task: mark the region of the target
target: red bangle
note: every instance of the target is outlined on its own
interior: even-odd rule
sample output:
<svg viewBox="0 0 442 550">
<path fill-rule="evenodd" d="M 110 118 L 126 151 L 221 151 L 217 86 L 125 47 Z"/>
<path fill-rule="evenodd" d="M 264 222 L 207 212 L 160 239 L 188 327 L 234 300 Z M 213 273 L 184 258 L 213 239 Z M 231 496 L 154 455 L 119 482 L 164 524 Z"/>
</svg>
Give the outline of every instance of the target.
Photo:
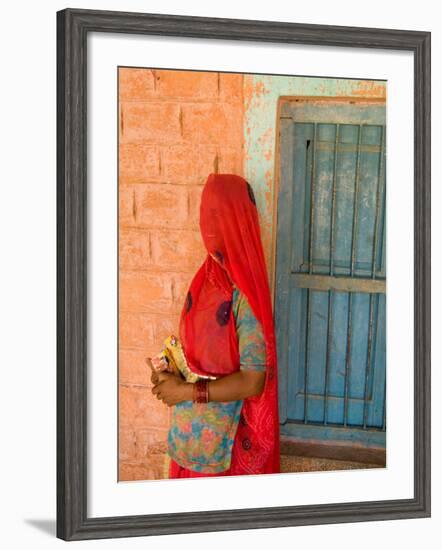
<svg viewBox="0 0 442 550">
<path fill-rule="evenodd" d="M 208 379 L 199 379 L 194 383 L 193 392 L 193 401 L 197 403 L 207 403 L 209 400 L 209 395 L 208 390 L 209 388 Z"/>
</svg>

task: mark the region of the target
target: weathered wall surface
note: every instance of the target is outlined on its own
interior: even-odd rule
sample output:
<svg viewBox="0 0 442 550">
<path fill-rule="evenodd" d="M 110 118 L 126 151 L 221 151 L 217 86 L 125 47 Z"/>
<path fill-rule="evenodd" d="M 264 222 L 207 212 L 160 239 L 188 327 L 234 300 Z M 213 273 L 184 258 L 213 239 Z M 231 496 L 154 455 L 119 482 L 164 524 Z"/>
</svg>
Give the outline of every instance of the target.
<svg viewBox="0 0 442 550">
<path fill-rule="evenodd" d="M 178 319 L 189 283 L 206 254 L 199 232 L 199 210 L 200 194 L 208 174 L 212 171 L 242 173 L 243 159 L 243 75 L 201 72 L 121 68 L 119 74 L 119 367 L 119 480 L 154 479 L 161 477 L 169 415 L 168 408 L 152 396 L 149 371 L 144 361 L 146 356 L 158 353 L 163 339 L 178 329 Z"/>
</svg>

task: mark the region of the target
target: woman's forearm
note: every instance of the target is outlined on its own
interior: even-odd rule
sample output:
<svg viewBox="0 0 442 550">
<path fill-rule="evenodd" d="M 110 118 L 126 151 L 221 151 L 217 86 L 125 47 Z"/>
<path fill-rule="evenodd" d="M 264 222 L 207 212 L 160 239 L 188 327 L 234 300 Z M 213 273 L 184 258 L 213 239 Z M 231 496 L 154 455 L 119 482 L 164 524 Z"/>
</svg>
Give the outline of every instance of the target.
<svg viewBox="0 0 442 550">
<path fill-rule="evenodd" d="M 215 380 L 209 380 L 209 401 L 214 401 L 223 402 L 234 401 L 261 394 L 264 387 L 265 379 L 265 373 L 258 371 L 239 371 Z M 193 396 L 193 384 L 186 384 L 185 393 L 187 399 L 191 400 Z"/>
</svg>

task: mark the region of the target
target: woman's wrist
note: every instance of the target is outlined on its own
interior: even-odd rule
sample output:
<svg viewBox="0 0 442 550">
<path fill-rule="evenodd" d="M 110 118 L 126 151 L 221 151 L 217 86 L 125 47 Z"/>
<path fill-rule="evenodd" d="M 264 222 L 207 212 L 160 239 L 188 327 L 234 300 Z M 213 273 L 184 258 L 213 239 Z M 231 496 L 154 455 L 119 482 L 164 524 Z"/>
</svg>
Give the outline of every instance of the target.
<svg viewBox="0 0 442 550">
<path fill-rule="evenodd" d="M 193 399 L 193 383 L 183 382 L 182 388 L 183 394 L 183 401 L 192 401 Z"/>
<path fill-rule="evenodd" d="M 205 379 L 199 379 L 194 383 L 193 392 L 193 401 L 197 403 L 209 403 L 209 380 Z"/>
</svg>

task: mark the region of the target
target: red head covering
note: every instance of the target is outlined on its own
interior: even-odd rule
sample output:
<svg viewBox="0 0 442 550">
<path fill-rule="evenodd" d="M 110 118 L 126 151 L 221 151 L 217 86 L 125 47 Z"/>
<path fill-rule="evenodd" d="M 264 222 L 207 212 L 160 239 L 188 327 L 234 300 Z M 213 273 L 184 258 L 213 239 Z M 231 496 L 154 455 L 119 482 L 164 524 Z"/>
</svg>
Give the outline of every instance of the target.
<svg viewBox="0 0 442 550">
<path fill-rule="evenodd" d="M 245 399 L 232 453 L 231 473 L 251 474 L 279 472 L 279 423 L 277 397 L 277 362 L 273 316 L 266 266 L 261 239 L 258 215 L 254 194 L 250 184 L 240 176 L 232 174 L 212 174 L 208 177 L 202 193 L 200 208 L 200 230 L 208 255 L 191 282 L 180 318 L 180 336 L 189 366 L 194 373 L 221 376 L 239 371 L 240 361 L 234 317 L 231 310 L 233 289 L 232 282 L 245 294 L 255 315 L 262 325 L 266 346 L 266 380 L 262 395 Z"/>
</svg>

